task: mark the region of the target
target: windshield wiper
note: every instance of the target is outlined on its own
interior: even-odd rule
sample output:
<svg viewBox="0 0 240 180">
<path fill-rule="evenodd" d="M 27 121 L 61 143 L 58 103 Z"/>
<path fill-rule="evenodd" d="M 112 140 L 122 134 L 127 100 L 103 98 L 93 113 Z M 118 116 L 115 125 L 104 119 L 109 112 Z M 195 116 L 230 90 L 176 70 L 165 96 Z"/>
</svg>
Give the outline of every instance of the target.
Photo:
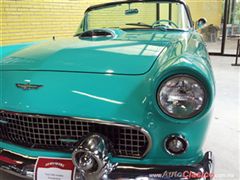
<svg viewBox="0 0 240 180">
<path fill-rule="evenodd" d="M 136 23 L 126 23 L 125 25 L 137 26 L 146 27 L 152 28 L 152 25 L 150 25 L 140 22 Z"/>
<path fill-rule="evenodd" d="M 157 30 L 166 31 L 183 31 L 183 32 L 187 31 L 187 30 L 176 28 L 157 28 Z"/>
<path fill-rule="evenodd" d="M 176 28 L 172 28 L 168 26 L 162 25 L 157 27 L 156 27 L 153 29 L 164 31 L 186 31 L 184 29 Z"/>
</svg>

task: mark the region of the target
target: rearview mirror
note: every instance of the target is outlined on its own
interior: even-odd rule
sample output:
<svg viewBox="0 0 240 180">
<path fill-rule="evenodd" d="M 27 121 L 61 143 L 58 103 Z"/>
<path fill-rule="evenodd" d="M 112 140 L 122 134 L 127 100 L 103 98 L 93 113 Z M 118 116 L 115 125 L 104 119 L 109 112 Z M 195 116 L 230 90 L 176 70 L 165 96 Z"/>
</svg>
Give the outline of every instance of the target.
<svg viewBox="0 0 240 180">
<path fill-rule="evenodd" d="M 125 11 L 125 15 L 132 15 L 140 13 L 139 12 L 139 10 L 137 9 L 129 9 Z"/>
<path fill-rule="evenodd" d="M 200 18 L 196 23 L 196 28 L 197 30 L 200 29 L 204 28 L 206 26 L 207 22 L 206 18 Z"/>
</svg>

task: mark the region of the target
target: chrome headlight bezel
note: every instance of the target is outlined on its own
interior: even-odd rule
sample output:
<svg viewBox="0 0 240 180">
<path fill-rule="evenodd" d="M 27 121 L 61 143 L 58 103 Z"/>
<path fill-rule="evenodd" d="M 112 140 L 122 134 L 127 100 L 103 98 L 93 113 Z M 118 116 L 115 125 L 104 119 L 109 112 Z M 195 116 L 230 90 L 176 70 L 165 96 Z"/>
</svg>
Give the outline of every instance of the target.
<svg viewBox="0 0 240 180">
<path fill-rule="evenodd" d="M 162 112 L 170 117 L 175 118 L 173 119 L 185 120 L 190 119 L 198 115 L 205 109 L 207 102 L 207 91 L 205 86 L 204 83 L 192 75 L 184 74 L 177 74 L 175 75 L 169 76 L 164 80 L 162 81 L 157 90 L 157 102 L 158 106 Z M 189 78 L 194 81 L 200 86 L 202 90 L 204 95 L 203 98 L 203 102 L 200 108 L 197 110 L 186 116 L 182 117 L 175 114 L 170 113 L 165 107 L 164 108 L 160 101 L 160 94 L 162 89 L 166 84 L 168 82 L 176 78 L 185 78 Z"/>
</svg>

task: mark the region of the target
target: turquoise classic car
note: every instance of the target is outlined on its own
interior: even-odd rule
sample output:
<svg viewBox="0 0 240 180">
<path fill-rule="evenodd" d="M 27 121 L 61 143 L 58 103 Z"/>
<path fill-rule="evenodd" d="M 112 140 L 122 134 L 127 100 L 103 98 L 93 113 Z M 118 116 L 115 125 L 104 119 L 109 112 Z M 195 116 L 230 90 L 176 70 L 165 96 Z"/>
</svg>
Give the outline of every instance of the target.
<svg viewBox="0 0 240 180">
<path fill-rule="evenodd" d="M 204 26 L 206 21 L 203 17 L 193 24 L 188 6 L 181 0 L 132 0 L 130 1 L 118 1 L 89 7 L 86 11 L 84 18 L 74 37 L 61 39 L 57 37 L 50 41 L 38 43 L 16 50 L 2 59 L 0 68 L 0 94 L 1 98 L 0 111 L 0 169 L 19 176 L 29 178 L 36 176 L 36 165 L 40 157 L 58 159 L 65 158 L 70 160 L 74 168 L 73 179 L 199 179 L 212 179 L 214 162 L 211 152 L 203 153 L 202 148 L 211 117 L 212 104 L 215 96 L 215 85 L 206 45 L 197 30 Z"/>
</svg>

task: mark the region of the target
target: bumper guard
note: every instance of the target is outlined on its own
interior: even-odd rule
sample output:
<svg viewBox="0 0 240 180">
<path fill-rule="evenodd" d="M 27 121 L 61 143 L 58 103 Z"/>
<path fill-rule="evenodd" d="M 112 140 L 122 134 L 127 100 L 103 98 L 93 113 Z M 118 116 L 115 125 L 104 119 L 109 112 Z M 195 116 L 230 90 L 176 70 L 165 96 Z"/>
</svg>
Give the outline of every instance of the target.
<svg viewBox="0 0 240 180">
<path fill-rule="evenodd" d="M 122 164 L 118 164 L 116 168 L 108 175 L 107 179 L 115 180 L 119 179 L 123 180 L 124 179 L 141 179 L 152 180 L 159 179 L 168 180 L 175 179 L 173 180 L 179 179 L 183 180 L 184 179 L 202 179 L 208 180 L 212 179 L 213 175 L 213 169 L 214 165 L 212 152 L 207 152 L 204 157 L 200 163 L 186 166 L 170 166 L 148 165 L 138 165 Z M 10 151 L 0 150 L 0 169 L 8 173 L 21 177 L 28 179 L 33 179 L 34 171 L 34 167 L 37 159 L 35 158 L 26 157 L 9 152 Z"/>
</svg>

